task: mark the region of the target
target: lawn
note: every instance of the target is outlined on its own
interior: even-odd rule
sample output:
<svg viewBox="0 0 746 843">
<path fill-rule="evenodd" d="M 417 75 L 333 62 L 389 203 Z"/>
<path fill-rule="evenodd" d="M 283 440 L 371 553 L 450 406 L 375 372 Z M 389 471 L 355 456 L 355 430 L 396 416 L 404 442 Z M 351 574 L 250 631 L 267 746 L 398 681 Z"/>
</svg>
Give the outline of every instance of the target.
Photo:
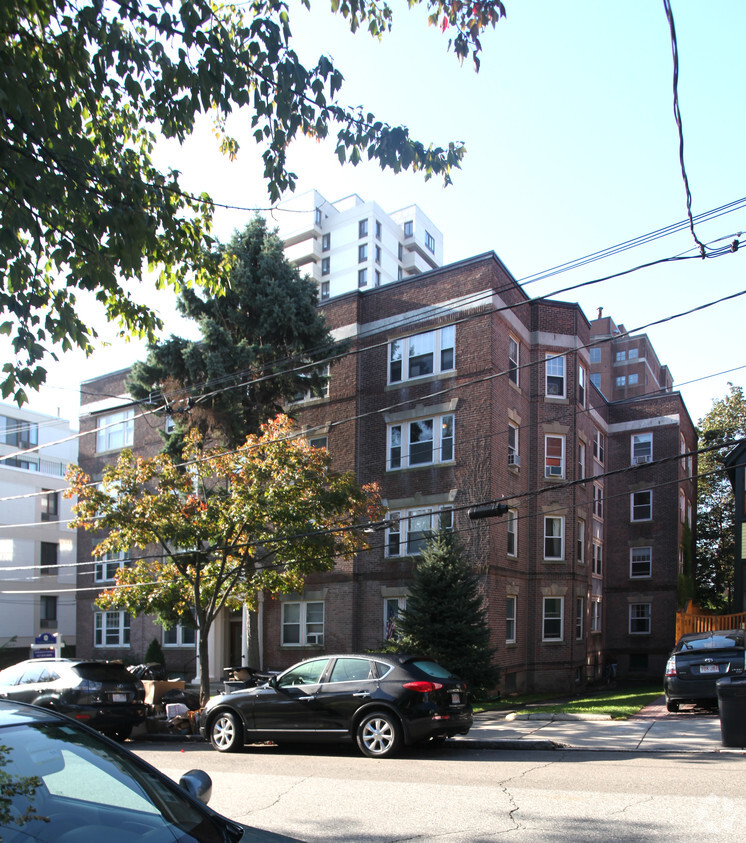
<svg viewBox="0 0 746 843">
<path fill-rule="evenodd" d="M 644 686 L 636 686 L 628 688 L 611 688 L 573 698 L 558 700 L 557 695 L 527 695 L 511 697 L 495 701 L 479 701 L 474 704 L 474 712 L 488 710 L 525 713 L 564 713 L 609 715 L 614 719 L 626 719 L 635 714 L 641 709 L 661 696 L 663 692 L 661 686 L 652 684 Z"/>
</svg>

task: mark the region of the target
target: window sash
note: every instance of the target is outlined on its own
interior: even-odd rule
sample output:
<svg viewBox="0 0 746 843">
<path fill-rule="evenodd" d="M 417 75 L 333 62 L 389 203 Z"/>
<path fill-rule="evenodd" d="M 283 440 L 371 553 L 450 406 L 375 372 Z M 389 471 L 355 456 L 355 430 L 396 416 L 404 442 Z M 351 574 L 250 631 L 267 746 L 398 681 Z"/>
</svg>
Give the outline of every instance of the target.
<svg viewBox="0 0 746 843">
<path fill-rule="evenodd" d="M 543 597 L 543 604 L 542 627 L 542 640 L 547 641 L 559 641 L 563 640 L 563 605 L 564 599 L 561 597 Z"/>
<path fill-rule="evenodd" d="M 518 554 L 517 542 L 518 538 L 517 529 L 517 511 L 513 509 L 509 509 L 507 515 L 507 522 L 506 526 L 507 530 L 507 555 L 512 556 L 517 556 Z"/>
<path fill-rule="evenodd" d="M 520 345 L 512 336 L 508 336 L 508 370 L 509 380 L 517 386 L 519 383 L 520 355 Z"/>
<path fill-rule="evenodd" d="M 282 638 L 281 642 L 283 646 L 306 646 L 324 643 L 325 601 L 302 601 L 298 602 L 282 602 Z"/>
<path fill-rule="evenodd" d="M 577 640 L 582 640 L 584 631 L 584 598 L 578 597 L 576 601 L 575 636 Z"/>
<path fill-rule="evenodd" d="M 565 436 L 547 435 L 545 438 L 545 476 L 563 478 L 565 471 L 564 465 L 565 459 Z"/>
<path fill-rule="evenodd" d="M 560 516 L 546 516 L 544 519 L 544 559 L 564 559 L 564 517 Z"/>
<path fill-rule="evenodd" d="M 506 599 L 505 622 L 506 620 L 506 643 L 516 643 L 516 607 L 517 601 L 515 596 L 509 595 Z"/>
<path fill-rule="evenodd" d="M 557 398 L 566 398 L 565 381 L 565 357 L 562 355 L 556 356 L 550 355 L 546 357 L 545 368 L 545 392 L 548 397 Z"/>
<path fill-rule="evenodd" d="M 647 521 L 652 520 L 652 490 L 647 490 L 631 493 L 631 521 L 635 522 L 640 521 Z"/>
<path fill-rule="evenodd" d="M 96 448 L 97 452 L 116 450 L 131 446 L 134 438 L 134 408 L 129 408 L 122 411 L 99 416 L 97 420 Z"/>
<path fill-rule="evenodd" d="M 577 526 L 577 562 L 580 564 L 585 564 L 585 521 L 582 519 L 578 519 Z"/>
<path fill-rule="evenodd" d="M 392 341 L 389 346 L 389 383 L 395 383 L 438 374 L 455 369 L 455 326 L 450 325 L 436 331 L 426 332 Z"/>
<path fill-rule="evenodd" d="M 103 556 L 101 560 L 95 563 L 94 574 L 94 582 L 109 582 L 115 580 L 116 571 L 123 567 L 125 563 L 126 555 L 125 551 L 109 551 Z"/>
<path fill-rule="evenodd" d="M 94 646 L 99 647 L 128 647 L 130 643 L 130 614 L 123 611 L 111 611 L 109 612 L 96 612 L 94 616 Z"/>
<path fill-rule="evenodd" d="M 384 599 L 384 616 L 383 620 L 384 640 L 397 640 L 399 636 L 397 629 L 397 622 L 400 615 L 406 608 L 406 604 L 407 600 L 406 595 Z"/>
<path fill-rule="evenodd" d="M 419 555 L 426 542 L 440 529 L 451 530 L 453 521 L 451 507 L 404 510 L 390 513 L 390 524 L 386 532 L 386 555 L 390 557 L 413 556 Z"/>
<path fill-rule="evenodd" d="M 652 574 L 652 548 L 648 546 L 646 547 L 636 547 L 630 549 L 630 578 L 650 578 Z"/>
<path fill-rule="evenodd" d="M 649 634 L 651 630 L 651 603 L 639 603 L 637 604 L 631 604 L 629 608 L 629 634 Z"/>
<path fill-rule="evenodd" d="M 451 462 L 454 458 L 454 414 L 443 415 L 389 426 L 388 470 L 404 469 L 416 466 Z"/>
<path fill-rule="evenodd" d="M 647 462 L 652 460 L 652 450 L 653 448 L 652 433 L 646 433 L 644 434 L 633 434 L 631 439 L 632 457 L 633 464 L 640 462 Z"/>
</svg>

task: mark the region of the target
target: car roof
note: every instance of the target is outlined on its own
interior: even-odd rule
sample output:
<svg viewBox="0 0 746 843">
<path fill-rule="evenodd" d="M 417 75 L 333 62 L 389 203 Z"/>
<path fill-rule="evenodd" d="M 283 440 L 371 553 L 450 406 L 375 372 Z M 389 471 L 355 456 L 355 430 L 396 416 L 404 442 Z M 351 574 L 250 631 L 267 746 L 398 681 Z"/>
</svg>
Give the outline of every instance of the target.
<svg viewBox="0 0 746 843">
<path fill-rule="evenodd" d="M 727 638 L 740 639 L 743 641 L 746 634 L 746 630 L 739 628 L 734 629 L 720 630 L 711 630 L 703 632 L 686 634 L 681 636 L 676 644 L 676 648 L 693 641 L 699 641 L 708 640 L 716 637 L 721 638 Z"/>
</svg>

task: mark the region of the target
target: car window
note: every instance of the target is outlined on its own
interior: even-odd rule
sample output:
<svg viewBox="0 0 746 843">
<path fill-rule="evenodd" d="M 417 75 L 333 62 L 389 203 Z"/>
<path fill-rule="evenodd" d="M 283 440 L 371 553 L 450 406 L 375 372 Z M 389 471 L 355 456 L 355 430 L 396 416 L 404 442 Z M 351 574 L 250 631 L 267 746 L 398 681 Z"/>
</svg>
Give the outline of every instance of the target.
<svg viewBox="0 0 746 843">
<path fill-rule="evenodd" d="M 373 664 L 373 675 L 380 679 L 383 678 L 390 672 L 394 669 L 392 664 L 384 663 L 376 660 Z"/>
<path fill-rule="evenodd" d="M 38 683 L 44 669 L 44 665 L 31 665 L 24 671 L 19 683 L 20 685 Z"/>
<path fill-rule="evenodd" d="M 22 663 L 8 667 L 0 672 L 0 685 L 17 685 L 22 675 L 26 665 Z"/>
<path fill-rule="evenodd" d="M 685 651 L 713 649 L 743 649 L 744 645 L 744 641 L 742 637 L 738 636 L 730 636 L 714 635 L 710 637 L 694 639 L 680 642 L 680 650 Z"/>
<path fill-rule="evenodd" d="M 320 680 L 322 674 L 328 663 L 328 659 L 324 658 L 302 663 L 292 668 L 280 676 L 278 683 L 278 687 L 284 687 L 307 684 L 317 684 Z"/>
<path fill-rule="evenodd" d="M 370 663 L 367 659 L 353 658 L 338 658 L 335 663 L 331 673 L 330 682 L 337 682 L 367 680 L 371 677 Z"/>
<path fill-rule="evenodd" d="M 84 662 L 74 666 L 73 671 L 84 679 L 96 682 L 133 682 L 134 678 L 124 665 L 119 663 L 89 662 Z"/>
<path fill-rule="evenodd" d="M 431 677 L 443 679 L 449 678 L 454 675 L 448 670 L 435 662 L 424 660 L 416 660 L 410 663 Z"/>
</svg>

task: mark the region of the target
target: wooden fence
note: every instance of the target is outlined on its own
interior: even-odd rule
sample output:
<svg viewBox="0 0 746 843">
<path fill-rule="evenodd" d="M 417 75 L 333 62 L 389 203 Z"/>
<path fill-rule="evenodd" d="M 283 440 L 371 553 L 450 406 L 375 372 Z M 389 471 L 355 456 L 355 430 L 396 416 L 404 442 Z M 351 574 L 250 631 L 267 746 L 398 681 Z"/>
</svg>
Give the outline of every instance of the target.
<svg viewBox="0 0 746 843">
<path fill-rule="evenodd" d="M 715 615 L 705 614 L 690 602 L 684 611 L 678 612 L 676 618 L 676 641 L 685 634 L 727 629 L 746 628 L 746 612 L 724 615 Z"/>
</svg>

